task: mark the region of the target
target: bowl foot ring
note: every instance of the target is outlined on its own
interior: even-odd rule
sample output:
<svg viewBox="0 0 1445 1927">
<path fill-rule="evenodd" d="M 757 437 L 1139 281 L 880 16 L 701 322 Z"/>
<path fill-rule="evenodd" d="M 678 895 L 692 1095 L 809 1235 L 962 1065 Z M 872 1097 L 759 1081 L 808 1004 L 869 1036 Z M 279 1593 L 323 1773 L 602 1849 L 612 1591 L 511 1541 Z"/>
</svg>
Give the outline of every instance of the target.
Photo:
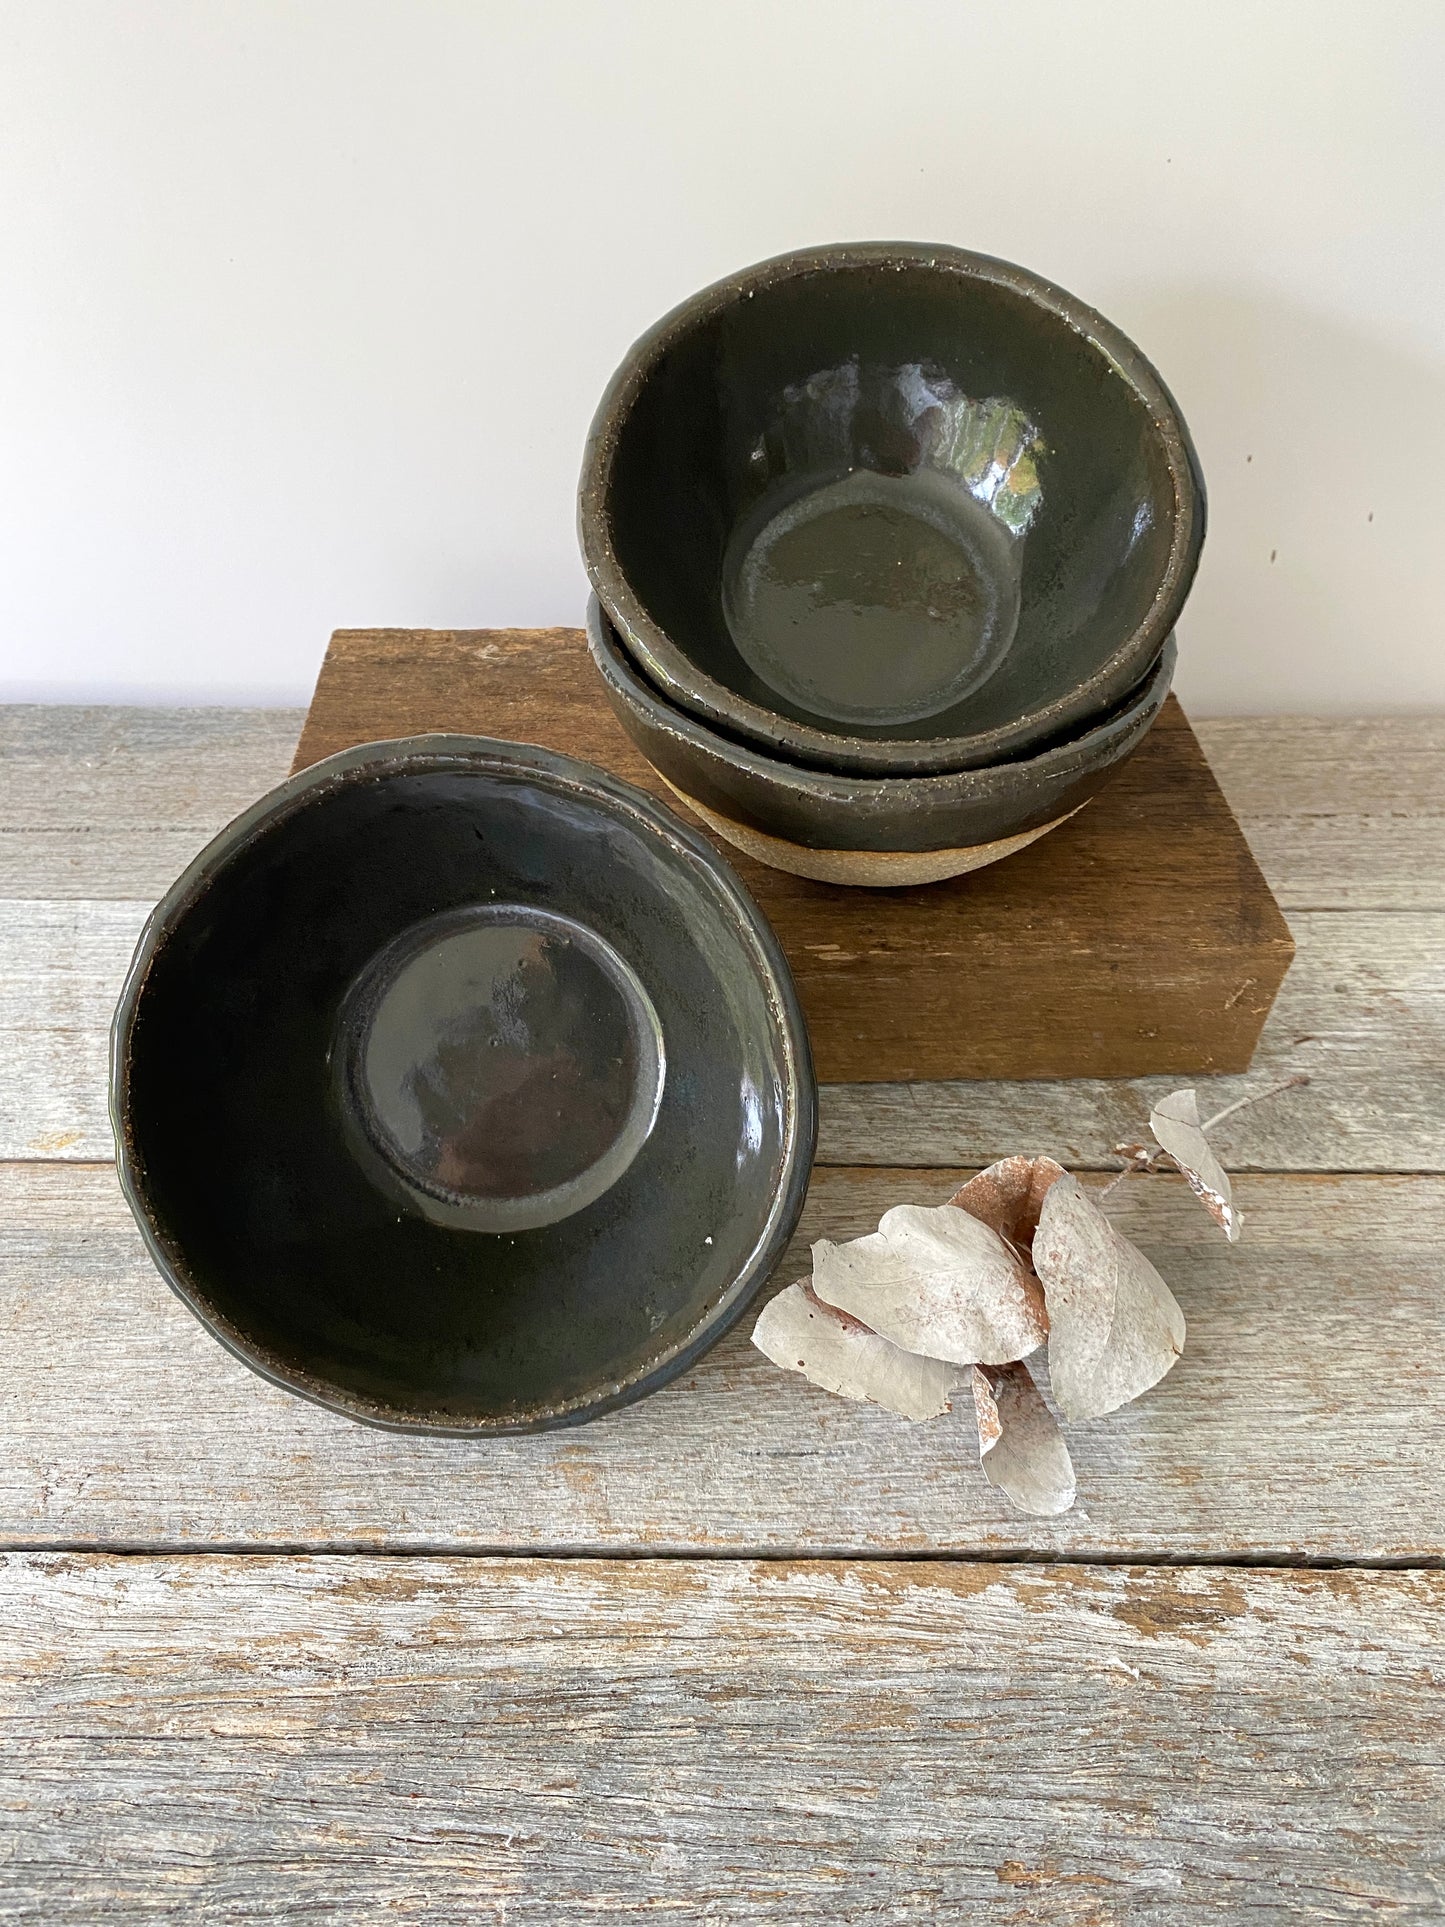
<svg viewBox="0 0 1445 1927">
<path fill-rule="evenodd" d="M 871 851 L 810 848 L 770 835 L 714 811 L 669 781 L 667 786 L 716 835 L 764 865 L 819 882 L 870 888 L 907 887 L 940 881 L 976 870 L 1015 854 L 1069 820 L 1084 804 L 1045 824 L 1015 835 L 976 845 L 925 851 Z"/>
</svg>

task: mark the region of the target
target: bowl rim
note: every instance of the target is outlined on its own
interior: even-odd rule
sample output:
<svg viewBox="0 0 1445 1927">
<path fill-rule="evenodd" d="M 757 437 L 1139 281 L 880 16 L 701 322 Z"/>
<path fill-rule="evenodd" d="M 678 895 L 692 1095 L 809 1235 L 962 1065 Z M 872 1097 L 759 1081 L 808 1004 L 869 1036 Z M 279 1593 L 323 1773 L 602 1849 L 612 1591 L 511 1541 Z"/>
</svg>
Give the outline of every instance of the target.
<svg viewBox="0 0 1445 1927">
<path fill-rule="evenodd" d="M 974 765 L 954 770 L 886 775 L 841 772 L 799 765 L 756 744 L 738 741 L 687 711 L 652 686 L 629 656 L 614 623 L 595 595 L 589 601 L 587 632 L 590 652 L 606 685 L 624 689 L 629 703 L 663 728 L 700 750 L 765 780 L 794 783 L 833 803 L 852 806 L 887 797 L 917 807 L 946 794 L 987 797 L 989 780 L 1005 770 L 1021 786 L 1037 776 L 1068 776 L 1092 767 L 1091 749 L 1102 732 L 1114 726 L 1126 735 L 1152 706 L 1156 716 L 1170 692 L 1177 658 L 1172 634 L 1166 637 L 1159 653 L 1136 683 L 1111 706 L 1106 716 L 1089 721 L 1082 730 L 1035 751 L 987 765 Z"/>
<path fill-rule="evenodd" d="M 711 843 L 657 798 L 580 759 L 536 746 L 456 733 L 425 733 L 355 745 L 293 773 L 240 813 L 191 860 L 149 914 L 140 932 L 110 1026 L 108 1104 L 120 1188 L 156 1267 L 172 1291 L 231 1353 L 265 1380 L 327 1409 L 382 1430 L 434 1436 L 486 1438 L 571 1427 L 636 1401 L 685 1371 L 735 1324 L 777 1267 L 802 1212 L 817 1144 L 817 1087 L 807 1027 L 789 964 L 769 923 L 732 868 Z M 532 779 L 628 817 L 644 836 L 661 837 L 718 896 L 766 993 L 783 1070 L 784 1124 L 777 1186 L 749 1254 L 731 1284 L 700 1323 L 631 1376 L 580 1397 L 505 1420 L 403 1412 L 280 1359 L 213 1304 L 151 1206 L 142 1159 L 129 1129 L 132 1035 L 150 971 L 161 948 L 254 833 L 294 816 L 316 793 L 333 791 L 373 774 L 456 766 Z"/>
<path fill-rule="evenodd" d="M 1134 342 L 1097 310 L 1036 272 L 1008 260 L 944 244 L 893 241 L 825 244 L 779 254 L 723 277 L 679 303 L 632 344 L 605 388 L 588 431 L 578 492 L 577 522 L 584 567 L 623 644 L 667 696 L 705 721 L 741 733 L 757 744 L 817 768 L 845 767 L 863 774 L 933 773 L 998 762 L 1007 753 L 1078 720 L 1109 701 L 1120 671 L 1137 670 L 1124 686 L 1130 689 L 1174 629 L 1196 573 L 1207 521 L 1207 492 L 1186 423 L 1162 377 Z M 1142 402 L 1160 440 L 1175 495 L 1171 548 L 1147 612 L 1096 671 L 1065 694 L 987 730 L 931 739 L 865 737 L 801 722 L 742 696 L 701 669 L 652 617 L 621 567 L 612 538 L 611 486 L 622 430 L 643 387 L 664 357 L 688 334 L 767 287 L 842 270 L 932 268 L 1010 290 L 1053 315 L 1096 348 Z"/>
</svg>

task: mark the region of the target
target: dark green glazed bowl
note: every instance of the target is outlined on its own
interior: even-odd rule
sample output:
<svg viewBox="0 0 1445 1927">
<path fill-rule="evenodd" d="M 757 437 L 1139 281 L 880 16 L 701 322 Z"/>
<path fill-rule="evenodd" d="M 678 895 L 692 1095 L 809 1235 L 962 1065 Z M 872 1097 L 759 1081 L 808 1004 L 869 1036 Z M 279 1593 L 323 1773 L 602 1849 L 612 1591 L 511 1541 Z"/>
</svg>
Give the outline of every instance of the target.
<svg viewBox="0 0 1445 1927">
<path fill-rule="evenodd" d="M 1162 380 L 1135 346 L 1097 312 L 1023 267 L 932 244 L 882 243 L 815 248 L 745 269 L 686 301 L 633 346 L 601 401 L 587 445 L 579 496 L 579 535 L 590 578 L 625 647 L 660 692 L 704 722 L 797 764 L 860 774 L 935 773 L 996 764 L 1107 713 L 1146 677 L 1174 627 L 1195 573 L 1205 526 L 1205 492 L 1185 426 Z"/>
<path fill-rule="evenodd" d="M 714 731 L 659 694 L 634 666 L 594 596 L 589 609 L 588 641 L 611 705 L 631 739 L 674 789 L 727 824 L 744 826 L 787 844 L 820 851 L 911 853 L 986 848 L 1053 826 L 1091 797 L 1144 740 L 1167 696 L 1176 660 L 1170 638 L 1142 685 L 1101 719 L 1041 753 L 988 767 L 934 775 L 877 777 L 847 776 L 801 768 Z"/>
<path fill-rule="evenodd" d="M 573 1424 L 640 1397 L 680 1372 L 734 1322 L 778 1260 L 801 1211 L 815 1140 L 815 1091 L 807 1038 L 786 962 L 759 911 L 712 848 L 653 799 L 587 765 L 539 749 L 458 737 L 424 737 L 349 750 L 292 778 L 229 826 L 169 890 L 143 930 L 112 1033 L 111 1112 L 124 1191 L 163 1276 L 220 1340 L 264 1377 L 344 1414 L 387 1428 L 453 1434 L 505 1433 Z"/>
</svg>

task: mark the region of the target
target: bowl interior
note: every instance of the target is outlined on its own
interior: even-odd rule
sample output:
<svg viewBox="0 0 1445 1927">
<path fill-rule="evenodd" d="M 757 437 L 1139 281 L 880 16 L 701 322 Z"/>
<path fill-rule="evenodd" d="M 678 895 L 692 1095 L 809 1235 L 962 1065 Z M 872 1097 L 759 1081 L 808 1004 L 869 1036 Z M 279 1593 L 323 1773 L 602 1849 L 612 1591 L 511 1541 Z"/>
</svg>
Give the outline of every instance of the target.
<svg viewBox="0 0 1445 1927">
<path fill-rule="evenodd" d="M 366 763 L 302 787 L 240 838 L 161 917 L 153 952 L 121 1009 L 117 1119 L 129 1180 L 173 1284 L 258 1369 L 364 1419 L 463 1430 L 563 1422 L 647 1389 L 722 1329 L 764 1275 L 792 1226 L 811 1150 L 811 1075 L 785 969 L 715 860 L 648 800 L 600 776 L 590 792 L 539 751 L 517 762 L 448 755 Z"/>
<path fill-rule="evenodd" d="M 1041 284 L 942 254 L 938 260 L 840 261 L 748 282 L 746 295 L 699 302 L 695 319 L 670 331 L 628 391 L 606 484 L 606 519 L 618 571 L 645 615 L 700 672 L 759 710 L 853 737 L 926 741 L 996 729 L 1073 692 L 1110 662 L 1126 639 L 1162 616 L 1136 666 L 1141 674 L 1170 624 L 1153 606 L 1174 555 L 1181 455 L 1157 424 L 1147 364 L 1129 368 L 1081 329 L 1074 306 Z"/>
</svg>

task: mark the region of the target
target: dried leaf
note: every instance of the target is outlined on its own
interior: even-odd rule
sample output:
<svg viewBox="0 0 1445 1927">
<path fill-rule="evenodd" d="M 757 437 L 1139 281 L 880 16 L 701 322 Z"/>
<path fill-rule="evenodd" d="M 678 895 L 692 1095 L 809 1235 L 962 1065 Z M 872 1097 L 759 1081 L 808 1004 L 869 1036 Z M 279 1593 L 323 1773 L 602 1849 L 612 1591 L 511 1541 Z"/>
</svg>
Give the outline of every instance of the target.
<svg viewBox="0 0 1445 1927">
<path fill-rule="evenodd" d="M 1075 1476 L 1063 1434 L 1025 1364 L 1016 1362 L 999 1367 L 974 1366 L 971 1379 L 979 1437 L 980 1462 L 989 1481 L 1007 1494 L 1022 1511 L 1041 1516 L 1053 1516 L 1071 1508 L 1075 1498 Z"/>
<path fill-rule="evenodd" d="M 992 1371 L 1004 1371 L 1005 1367 L 988 1368 L 970 1367 L 971 1380 L 979 1442 L 981 1464 L 1002 1436 L 1002 1422 L 993 1392 Z"/>
<path fill-rule="evenodd" d="M 1031 1257 L 1043 1287 L 1050 1321 L 1049 1362 L 1051 1387 L 1059 1408 L 1069 1420 L 1096 1417 L 1118 1408 L 1161 1380 L 1182 1352 L 1186 1325 L 1177 1302 L 1149 1260 L 1118 1232 L 1073 1177 L 1058 1179 L 1045 1196 Z"/>
<path fill-rule="evenodd" d="M 1232 1204 L 1232 1191 L 1229 1177 L 1220 1164 L 1201 1129 L 1195 1090 L 1191 1088 L 1174 1092 L 1155 1106 L 1150 1115 L 1150 1128 L 1159 1145 L 1177 1165 L 1191 1187 L 1232 1244 L 1239 1239 L 1242 1220 Z"/>
<path fill-rule="evenodd" d="M 947 1204 L 935 1207 L 896 1206 L 883 1215 L 878 1232 L 839 1246 L 823 1240 L 813 1246 L 815 1294 L 824 1302 L 845 1311 L 907 1351 L 964 1364 L 1003 1363 L 1025 1356 L 1042 1344 L 1049 1328 L 1038 1281 L 1000 1235 L 968 1212 Z"/>
<path fill-rule="evenodd" d="M 1063 1167 L 1051 1158 L 1015 1155 L 992 1164 L 966 1183 L 949 1201 L 991 1227 L 1022 1253 L 1031 1249 L 1044 1196 L 1058 1178 L 1065 1175 Z"/>
<path fill-rule="evenodd" d="M 755 1325 L 752 1342 L 775 1364 L 801 1373 L 820 1388 L 852 1399 L 875 1403 L 916 1422 L 950 1410 L 950 1393 L 964 1378 L 958 1365 L 915 1355 L 875 1334 L 856 1319 L 819 1301 L 804 1281 L 787 1287 L 766 1306 Z"/>
</svg>

